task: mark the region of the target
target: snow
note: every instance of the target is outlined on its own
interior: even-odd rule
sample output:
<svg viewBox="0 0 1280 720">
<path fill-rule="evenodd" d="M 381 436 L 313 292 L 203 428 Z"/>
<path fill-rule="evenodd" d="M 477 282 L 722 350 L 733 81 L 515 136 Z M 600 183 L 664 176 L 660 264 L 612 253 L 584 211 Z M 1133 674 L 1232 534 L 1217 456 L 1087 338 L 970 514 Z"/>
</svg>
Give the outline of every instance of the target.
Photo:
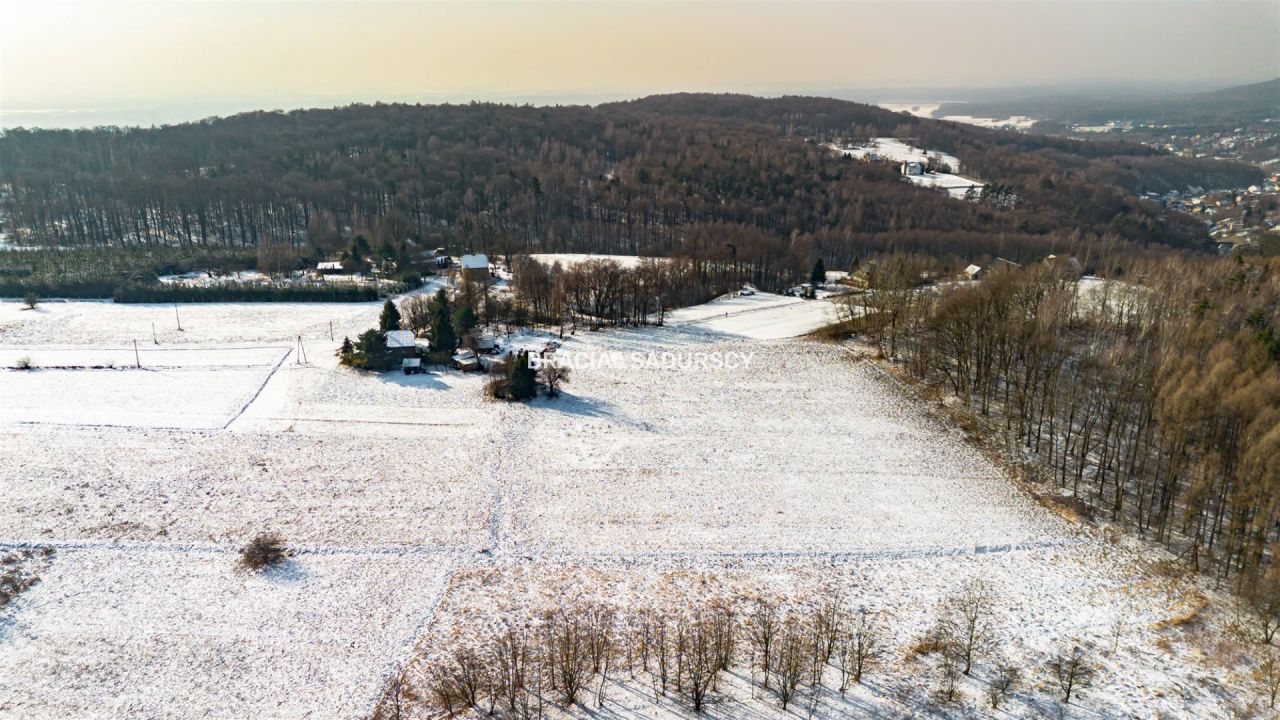
<svg viewBox="0 0 1280 720">
<path fill-rule="evenodd" d="M 993 129 L 1010 128 L 1018 130 L 1029 130 L 1038 120 L 1027 116 L 1015 115 L 1001 118 L 981 117 L 966 115 L 946 115 L 942 120 L 969 124 Z"/>
<path fill-rule="evenodd" d="M 894 162 L 916 162 L 925 163 L 932 158 L 950 166 L 954 169 L 959 169 L 960 163 L 957 157 L 945 153 L 922 150 L 895 138 L 879 137 L 872 140 L 869 144 L 849 149 L 834 144 L 830 146 L 833 150 L 858 159 L 865 159 L 873 155 Z"/>
<path fill-rule="evenodd" d="M 1247 664 L 1214 667 L 1215 643 L 1229 642 L 1228 615 L 1206 612 L 1202 635 L 1158 625 L 1208 589 L 1150 571 L 1163 552 L 1074 525 L 1038 504 L 922 401 L 852 346 L 795 339 L 834 313 L 833 303 L 759 293 L 672 312 L 665 326 L 565 334 L 562 354 L 739 354 L 751 361 L 734 367 L 638 366 L 624 371 L 588 365 L 574 370 L 562 397 L 519 405 L 484 400 L 484 376 L 436 368 L 424 375 L 366 374 L 338 367 L 333 353 L 341 339 L 376 324 L 379 304 L 181 305 L 182 332 L 171 307 L 82 302 L 46 303 L 29 312 L 0 302 L 0 361 L 29 356 L 46 369 L 0 371 L 0 549 L 45 544 L 56 552 L 37 585 L 0 611 L 0 717 L 368 718 L 389 673 L 486 626 L 586 595 L 626 606 L 772 594 L 810 603 L 824 587 L 838 587 L 852 604 L 884 610 L 893 620 L 885 667 L 843 699 L 829 692 L 814 717 L 921 715 L 933 683 L 929 660 L 907 660 L 906 649 L 932 623 L 939 602 L 971 577 L 987 577 L 999 590 L 1000 654 L 1032 677 L 1009 705 L 1009 717 L 1040 717 L 1057 712 L 1039 668 L 1048 649 L 1070 637 L 1108 648 L 1113 618 L 1130 623 L 1118 651 L 1098 650 L 1102 673 L 1071 712 L 1096 717 L 1233 717 L 1235 703 L 1248 703 Z M 261 530 L 279 531 L 296 553 L 284 567 L 257 575 L 234 569 L 239 546 Z M 670 700 L 654 702 L 647 686 L 612 687 L 604 713 L 627 718 L 685 716 Z M 730 677 L 718 716 L 780 717 L 776 702 Z M 980 711 L 985 664 L 964 686 L 968 699 L 957 716 Z M 513 346 L 538 347 L 553 335 L 529 331 L 509 339 Z M 136 337 L 145 369 L 127 369 Z M 113 361 L 116 369 L 48 369 Z"/>
<path fill-rule="evenodd" d="M 168 717 L 273 718 L 360 716 L 383 663 L 416 630 L 417 606 L 429 603 L 447 574 L 448 559 L 413 556 L 387 558 L 360 554 L 303 554 L 280 569 L 259 575 L 234 571 L 235 555 L 224 551 L 136 550 L 93 547 L 59 551 L 38 585 L 24 596 L 24 609 L 0 639 L 0 716 L 80 718 Z"/>
<path fill-rule="evenodd" d="M 938 119 L 990 128 L 1012 128 L 1018 130 L 1025 130 L 1034 125 L 1037 120 L 1027 116 L 1016 115 L 1000 118 L 984 117 L 961 114 L 945 115 Z M 937 111 L 945 104 L 952 104 L 962 101 L 944 101 L 936 102 L 902 103 L 895 102 L 877 103 L 879 107 L 895 112 L 905 112 L 917 117 L 928 118 L 934 118 Z"/>
<path fill-rule="evenodd" d="M 605 260 L 615 262 L 625 268 L 631 268 L 638 267 L 642 261 L 648 260 L 656 262 L 665 262 L 667 258 L 650 258 L 628 255 L 589 254 L 577 253 L 540 253 L 530 255 L 534 260 L 549 265 L 559 262 L 564 268 L 584 262 L 598 260 Z"/>
<path fill-rule="evenodd" d="M 955 170 L 959 170 L 961 166 L 959 159 L 952 155 L 936 151 L 928 151 L 917 148 L 894 138 L 882 137 L 873 139 L 869 144 L 853 148 L 846 148 L 836 144 L 829 145 L 830 149 L 838 153 L 859 159 L 880 159 L 899 163 L 912 162 L 927 163 L 931 158 Z M 944 190 L 952 197 L 963 198 L 970 188 L 981 190 L 983 182 L 952 173 L 927 173 L 920 175 L 904 175 L 903 177 L 914 184 Z"/>
<path fill-rule="evenodd" d="M 802 336 L 837 321 L 836 309 L 831 302 L 823 299 L 812 300 L 759 292 L 752 295 L 739 295 L 722 297 L 702 305 L 673 311 L 666 314 L 666 325 L 678 328 L 696 327 L 699 331 L 760 340 L 773 340 Z"/>
<path fill-rule="evenodd" d="M 225 283 L 262 283 L 269 282 L 272 278 L 261 272 L 252 269 L 251 271 L 238 271 L 215 276 L 209 272 L 193 271 L 176 275 L 165 275 L 157 277 L 160 283 L 173 284 L 207 286 Z"/>
</svg>

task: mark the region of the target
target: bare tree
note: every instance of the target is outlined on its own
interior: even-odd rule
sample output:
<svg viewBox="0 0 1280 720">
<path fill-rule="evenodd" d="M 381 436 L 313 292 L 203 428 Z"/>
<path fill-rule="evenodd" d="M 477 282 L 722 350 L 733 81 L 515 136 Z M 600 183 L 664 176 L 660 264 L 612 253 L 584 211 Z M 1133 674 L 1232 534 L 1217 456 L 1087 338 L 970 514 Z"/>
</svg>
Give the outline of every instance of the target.
<svg viewBox="0 0 1280 720">
<path fill-rule="evenodd" d="M 774 647 L 779 630 L 780 622 L 777 605 L 769 599 L 758 599 L 748 622 L 748 635 L 755 652 L 760 657 L 760 666 L 764 678 L 763 682 L 765 689 L 769 689 Z"/>
<path fill-rule="evenodd" d="M 432 313 L 432 301 L 430 297 L 423 295 L 415 295 L 405 299 L 399 306 L 403 326 L 411 330 L 418 336 L 425 336 L 431 325 Z"/>
<path fill-rule="evenodd" d="M 770 668 L 777 684 L 776 689 L 784 711 L 795 696 L 806 667 L 806 663 L 811 645 L 810 635 L 802 627 L 789 623 L 777 639 L 776 655 Z"/>
<path fill-rule="evenodd" d="M 940 617 L 939 628 L 946 644 L 948 653 L 954 653 L 961 661 L 963 675 L 971 673 L 974 657 L 985 648 L 990 641 L 994 630 L 992 609 L 994 598 L 993 590 L 988 582 L 979 578 L 973 578 L 961 590 L 946 601 Z"/>
<path fill-rule="evenodd" d="M 851 682 L 860 683 L 864 674 L 878 656 L 881 642 L 881 630 L 871 613 L 862 609 L 847 632 L 842 633 L 837 644 L 836 654 L 841 675 L 840 691 L 843 696 Z"/>
<path fill-rule="evenodd" d="M 829 663 L 835 650 L 837 641 L 843 629 L 844 617 L 844 612 L 838 590 L 828 590 L 825 594 L 815 616 L 815 628 L 817 635 L 818 648 L 823 664 Z"/>
<path fill-rule="evenodd" d="M 528 638 L 523 630 L 511 628 L 498 638 L 493 656 L 498 688 L 510 711 L 516 712 L 522 704 L 527 703 L 527 693 L 532 651 Z"/>
<path fill-rule="evenodd" d="M 940 660 L 940 664 L 938 668 L 938 684 L 937 697 L 940 702 L 949 703 L 954 702 L 960 694 L 959 687 L 959 681 L 962 674 L 959 656 L 949 653 L 942 653 Z"/>
<path fill-rule="evenodd" d="M 1274 709 L 1280 696 L 1280 658 L 1275 650 L 1269 648 L 1265 653 L 1265 657 L 1254 675 L 1262 686 L 1268 697 L 1268 707 Z"/>
<path fill-rule="evenodd" d="M 560 386 L 568 382 L 570 378 L 570 368 L 559 364 L 552 360 L 543 360 L 538 370 L 538 380 L 546 386 L 548 397 L 558 397 L 560 390 Z"/>
<path fill-rule="evenodd" d="M 1085 648 L 1075 644 L 1070 644 L 1056 651 L 1046 664 L 1051 677 L 1055 681 L 1062 693 L 1064 703 L 1069 704 L 1073 693 L 1080 688 L 1087 687 L 1091 684 L 1094 674 L 1094 669 Z"/>
<path fill-rule="evenodd" d="M 561 608 L 548 616 L 545 627 L 544 649 L 551 676 L 550 681 L 553 688 L 558 691 L 566 704 L 573 704 L 590 676 L 591 650 L 590 634 L 584 622 L 572 608 Z"/>
<path fill-rule="evenodd" d="M 987 690 L 987 697 L 993 710 L 998 710 L 1001 703 L 1013 690 L 1020 678 L 1020 671 L 1016 666 L 1002 664 L 998 666 Z"/>
<path fill-rule="evenodd" d="M 1280 626 L 1280 565 L 1273 564 L 1265 573 L 1255 573 L 1246 580 L 1244 596 L 1256 619 L 1260 642 L 1270 644 Z"/>
<path fill-rule="evenodd" d="M 677 626 L 677 645 L 682 649 L 680 662 L 681 674 L 679 688 L 691 703 L 696 713 L 701 713 L 723 664 L 722 654 L 723 614 L 714 610 L 698 609 L 692 618 L 680 620 Z"/>
</svg>

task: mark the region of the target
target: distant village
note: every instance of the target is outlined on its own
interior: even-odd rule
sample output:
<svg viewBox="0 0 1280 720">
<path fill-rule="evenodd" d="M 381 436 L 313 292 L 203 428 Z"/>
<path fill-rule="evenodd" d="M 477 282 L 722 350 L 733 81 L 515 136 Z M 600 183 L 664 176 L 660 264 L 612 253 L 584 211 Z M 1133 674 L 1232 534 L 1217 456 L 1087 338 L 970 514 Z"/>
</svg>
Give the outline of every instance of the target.
<svg viewBox="0 0 1280 720">
<path fill-rule="evenodd" d="M 1192 187 L 1183 192 L 1175 190 L 1162 195 L 1152 192 L 1146 193 L 1143 199 L 1159 203 L 1168 210 L 1185 212 L 1203 220 L 1209 228 L 1208 232 L 1219 253 L 1223 254 L 1257 245 L 1263 235 L 1277 232 L 1280 227 L 1280 173 L 1273 173 L 1261 183 L 1234 190 L 1207 190 L 1199 187 Z"/>
</svg>

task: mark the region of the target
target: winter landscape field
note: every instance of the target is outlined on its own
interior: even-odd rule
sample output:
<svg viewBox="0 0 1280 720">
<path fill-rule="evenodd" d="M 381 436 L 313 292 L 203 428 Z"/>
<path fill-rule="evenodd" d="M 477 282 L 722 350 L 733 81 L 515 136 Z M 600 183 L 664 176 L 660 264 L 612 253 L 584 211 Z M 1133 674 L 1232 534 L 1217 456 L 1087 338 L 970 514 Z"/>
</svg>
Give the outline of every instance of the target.
<svg viewBox="0 0 1280 720">
<path fill-rule="evenodd" d="M 713 601 L 742 606 L 771 597 L 800 613 L 830 597 L 879 617 L 886 632 L 882 659 L 862 682 L 840 695 L 831 683 L 784 710 L 743 671 L 726 675 L 707 711 L 716 717 L 984 715 L 984 689 L 998 663 L 1022 666 L 1024 680 L 996 714 L 1005 717 L 1235 717 L 1253 694 L 1223 617 L 1196 614 L 1208 591 L 1189 580 L 1158 574 L 1161 553 L 1082 526 L 1044 508 L 932 408 L 855 345 L 823 343 L 802 336 L 833 318 L 833 304 L 760 293 L 677 311 L 665 326 L 566 335 L 565 356 L 634 359 L 628 369 L 579 366 L 561 397 L 521 405 L 484 400 L 481 377 L 443 369 L 417 376 L 366 374 L 336 365 L 336 344 L 376 321 L 378 305 L 183 305 L 179 332 L 172 306 L 49 301 L 32 310 L 0 303 L 0 365 L 28 358 L 34 369 L 0 371 L 0 552 L 51 547 L 21 562 L 38 582 L 0 612 L 0 718 L 366 718 L 388 710 L 387 684 L 403 677 L 395 709 L 405 717 L 438 717 L 428 692 L 431 663 L 489 631 L 526 623 L 570 602 L 603 602 L 623 616 L 642 608 L 679 608 Z M 928 632 L 943 601 L 976 578 L 993 588 L 994 640 L 972 674 L 959 680 L 960 703 L 934 705 L 938 658 L 909 650 Z M 691 711 L 676 695 L 655 693 L 651 681 L 617 673 L 573 714 L 609 717 L 683 717 Z M 1089 647 L 1100 668 L 1092 683 L 1064 706 L 1040 666 L 1063 643 Z M 279 532 L 294 552 L 288 563 L 258 574 L 236 569 L 239 547 L 261 530 Z M 683 358 L 718 353 L 744 359 L 733 367 L 696 366 Z"/>
</svg>

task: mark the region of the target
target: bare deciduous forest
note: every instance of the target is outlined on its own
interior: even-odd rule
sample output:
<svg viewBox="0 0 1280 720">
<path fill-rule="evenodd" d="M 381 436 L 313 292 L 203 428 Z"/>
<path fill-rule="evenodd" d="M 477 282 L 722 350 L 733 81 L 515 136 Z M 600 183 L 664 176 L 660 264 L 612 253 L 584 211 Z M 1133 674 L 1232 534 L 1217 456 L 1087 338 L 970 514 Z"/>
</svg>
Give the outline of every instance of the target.
<svg viewBox="0 0 1280 720">
<path fill-rule="evenodd" d="M 379 105 L 292 112 L 262 112 L 152 129 L 10 130 L 0 137 L 0 183 L 5 184 L 4 208 L 22 241 L 68 245 L 246 246 L 266 240 L 333 249 L 358 232 L 392 245 L 413 237 L 425 245 L 508 253 L 533 250 L 684 256 L 748 263 L 764 272 L 797 258 L 824 257 L 833 268 L 875 251 L 902 250 L 966 257 L 985 254 L 1027 259 L 1104 238 L 1125 243 L 1189 247 L 1205 236 L 1201 225 L 1137 199 L 1134 192 L 1188 184 L 1245 184 L 1259 175 L 1252 166 L 1172 157 L 1139 145 L 1085 142 L 1004 132 L 908 116 L 861 104 L 807 97 L 767 99 L 730 95 L 672 95 L 591 107 L 439 106 Z M 968 171 L 1017 195 L 1012 207 L 960 201 L 902 183 L 894 166 L 839 158 L 821 143 L 888 134 L 961 157 Z"/>
<path fill-rule="evenodd" d="M 884 355 L 898 360 L 908 373 L 962 399 L 973 413 L 1034 464 L 1039 482 L 1065 491 L 1079 511 L 1118 521 L 1171 548 L 1194 568 L 1211 573 L 1264 605 L 1274 601 L 1278 586 L 1272 566 L 1280 494 L 1280 269 L 1274 259 L 1168 259 L 1127 265 L 1120 280 L 1081 279 L 1048 264 L 994 271 L 979 283 L 919 289 L 920 273 L 934 262 L 922 256 L 894 255 L 873 262 L 866 331 Z"/>
</svg>

